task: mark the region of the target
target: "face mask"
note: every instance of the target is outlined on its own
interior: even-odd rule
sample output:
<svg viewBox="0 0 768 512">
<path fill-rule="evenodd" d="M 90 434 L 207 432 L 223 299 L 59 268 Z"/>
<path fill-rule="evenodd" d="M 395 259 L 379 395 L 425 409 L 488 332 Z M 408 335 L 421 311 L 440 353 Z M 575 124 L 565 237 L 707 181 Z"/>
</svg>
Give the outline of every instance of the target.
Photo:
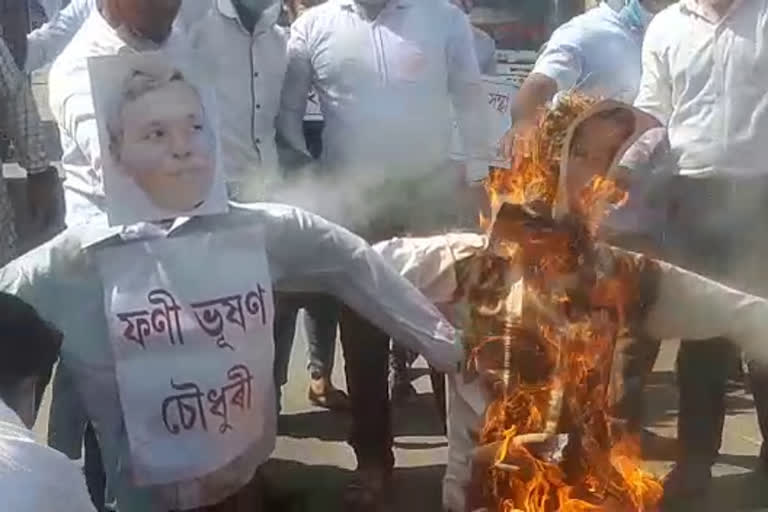
<svg viewBox="0 0 768 512">
<path fill-rule="evenodd" d="M 633 29 L 644 33 L 654 16 L 655 15 L 640 4 L 640 0 L 629 0 L 626 6 L 620 11 L 619 16 L 623 21 Z"/>
</svg>

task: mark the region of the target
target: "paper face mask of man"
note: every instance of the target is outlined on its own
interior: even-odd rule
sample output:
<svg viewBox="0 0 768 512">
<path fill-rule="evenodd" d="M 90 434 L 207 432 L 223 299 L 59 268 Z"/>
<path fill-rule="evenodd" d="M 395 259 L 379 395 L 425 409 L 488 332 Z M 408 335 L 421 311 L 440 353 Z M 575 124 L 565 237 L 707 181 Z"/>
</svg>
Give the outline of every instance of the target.
<svg viewBox="0 0 768 512">
<path fill-rule="evenodd" d="M 96 93 L 104 84 L 98 83 L 99 65 L 92 65 L 92 78 L 97 115 L 102 133 L 102 147 L 107 149 L 104 167 L 108 211 L 111 224 L 121 224 L 143 220 L 155 220 L 177 216 L 218 212 L 226 208 L 225 201 L 216 201 L 224 194 L 217 194 L 217 168 L 215 127 L 202 93 L 190 82 L 182 71 L 163 61 L 161 55 L 125 56 L 130 60 L 123 64 L 121 76 L 112 92 L 110 102 L 98 105 L 105 96 Z M 125 58 L 117 56 L 112 62 Z"/>
<path fill-rule="evenodd" d="M 127 81 L 122 102 L 116 117 L 108 128 L 110 132 L 110 152 L 124 174 L 130 177 L 146 193 L 153 203 L 162 208 L 183 211 L 193 210 L 202 204 L 211 188 L 215 172 L 212 151 L 205 134 L 206 117 L 200 96 L 179 71 L 172 71 L 170 76 L 154 75 L 137 69 Z"/>
</svg>

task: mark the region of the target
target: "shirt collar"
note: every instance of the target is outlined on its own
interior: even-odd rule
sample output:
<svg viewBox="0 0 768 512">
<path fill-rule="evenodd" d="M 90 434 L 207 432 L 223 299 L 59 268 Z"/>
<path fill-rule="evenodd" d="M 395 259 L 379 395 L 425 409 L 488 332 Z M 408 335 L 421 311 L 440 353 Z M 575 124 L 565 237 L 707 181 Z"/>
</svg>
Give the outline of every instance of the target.
<svg viewBox="0 0 768 512">
<path fill-rule="evenodd" d="M 168 223 L 158 223 L 142 222 L 130 225 L 123 226 L 107 227 L 103 225 L 93 231 L 89 230 L 83 237 L 83 241 L 82 248 L 87 249 L 100 244 L 108 240 L 114 239 L 118 237 L 124 241 L 132 241 L 170 237 L 188 223 L 194 217 L 179 217 Z M 100 217 L 95 221 L 100 223 L 104 221 L 104 217 Z"/>
<path fill-rule="evenodd" d="M 682 13 L 697 16 L 711 23 L 718 24 L 730 17 L 735 10 L 738 9 L 742 2 L 742 0 L 734 0 L 732 4 L 724 16 L 719 19 L 715 19 L 707 13 L 707 10 L 702 7 L 700 1 L 696 0 L 680 0 L 679 7 Z"/>
<path fill-rule="evenodd" d="M 236 22 L 241 29 L 247 33 L 249 33 L 242 24 L 240 17 L 234 5 L 231 0 L 216 0 L 216 7 L 219 13 L 224 17 Z M 255 25 L 253 33 L 254 36 L 264 32 L 274 24 L 270 21 L 268 22 L 263 15 L 262 15 Z"/>
</svg>

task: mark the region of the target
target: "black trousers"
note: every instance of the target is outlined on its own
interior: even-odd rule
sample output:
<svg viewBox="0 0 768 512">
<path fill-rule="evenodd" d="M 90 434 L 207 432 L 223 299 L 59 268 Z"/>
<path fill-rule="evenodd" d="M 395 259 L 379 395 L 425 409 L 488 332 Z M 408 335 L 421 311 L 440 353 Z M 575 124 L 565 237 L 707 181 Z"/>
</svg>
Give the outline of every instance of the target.
<svg viewBox="0 0 768 512">
<path fill-rule="evenodd" d="M 359 468 L 373 467 L 392 468 L 394 464 L 391 410 L 388 392 L 388 377 L 389 336 L 377 328 L 348 307 L 342 306 L 340 318 L 340 333 L 344 357 L 348 392 L 350 397 L 353 418 L 349 441 L 357 457 Z"/>
<path fill-rule="evenodd" d="M 743 290 L 763 296 L 768 292 L 768 268 L 765 263 L 768 252 L 768 236 L 761 223 L 768 213 L 768 178 L 716 178 L 692 179 L 681 176 L 671 183 L 672 201 L 663 253 L 664 258 L 676 264 Z M 680 462 L 713 463 L 720 449 L 725 415 L 725 393 L 731 360 L 740 355 L 740 350 L 732 346 L 728 340 L 719 338 L 710 340 L 683 340 L 678 354 L 677 367 L 680 394 L 678 432 Z M 768 437 L 768 368 L 748 359 L 749 378 L 764 442 Z"/>
</svg>

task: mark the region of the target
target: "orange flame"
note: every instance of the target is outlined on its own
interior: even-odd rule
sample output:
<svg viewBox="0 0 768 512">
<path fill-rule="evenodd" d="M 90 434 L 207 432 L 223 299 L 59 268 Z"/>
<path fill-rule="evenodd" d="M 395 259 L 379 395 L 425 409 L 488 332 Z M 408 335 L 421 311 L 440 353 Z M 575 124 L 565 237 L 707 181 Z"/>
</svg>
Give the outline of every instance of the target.
<svg viewBox="0 0 768 512">
<path fill-rule="evenodd" d="M 475 259 L 475 272 L 467 274 L 464 286 L 470 307 L 470 319 L 466 334 L 471 349 L 468 370 L 495 367 L 495 379 L 490 384 L 496 398 L 488 407 L 480 436 L 481 444 L 499 443 L 496 459 L 488 474 L 486 495 L 499 512 L 653 511 L 662 497 L 662 487 L 654 477 L 641 469 L 638 440 L 615 431 L 610 419 L 608 390 L 616 338 L 627 332 L 628 316 L 639 285 L 638 274 L 630 261 L 616 258 L 612 274 L 583 278 L 581 270 L 595 268 L 590 259 L 594 234 L 610 208 L 625 203 L 628 194 L 616 183 L 608 178 L 594 177 L 582 191 L 576 211 L 589 213 L 582 221 L 586 235 L 566 228 L 531 244 L 515 239 L 521 250 L 518 258 L 489 251 Z M 491 219 L 481 217 L 481 225 L 492 237 L 512 233 L 498 228 L 498 215 L 504 203 L 528 204 L 537 202 L 552 205 L 557 192 L 562 142 L 569 124 L 594 101 L 572 95 L 541 117 L 532 130 L 517 136 L 512 170 L 492 169 L 485 183 L 493 214 Z M 557 458 L 547 452 L 551 447 L 534 447 L 516 442 L 520 435 L 567 433 L 567 443 Z M 523 265 L 524 286 L 522 314 L 509 305 L 514 290 L 511 267 Z M 497 358 L 491 365 L 482 359 Z M 567 283 L 569 274 L 577 285 Z"/>
</svg>

